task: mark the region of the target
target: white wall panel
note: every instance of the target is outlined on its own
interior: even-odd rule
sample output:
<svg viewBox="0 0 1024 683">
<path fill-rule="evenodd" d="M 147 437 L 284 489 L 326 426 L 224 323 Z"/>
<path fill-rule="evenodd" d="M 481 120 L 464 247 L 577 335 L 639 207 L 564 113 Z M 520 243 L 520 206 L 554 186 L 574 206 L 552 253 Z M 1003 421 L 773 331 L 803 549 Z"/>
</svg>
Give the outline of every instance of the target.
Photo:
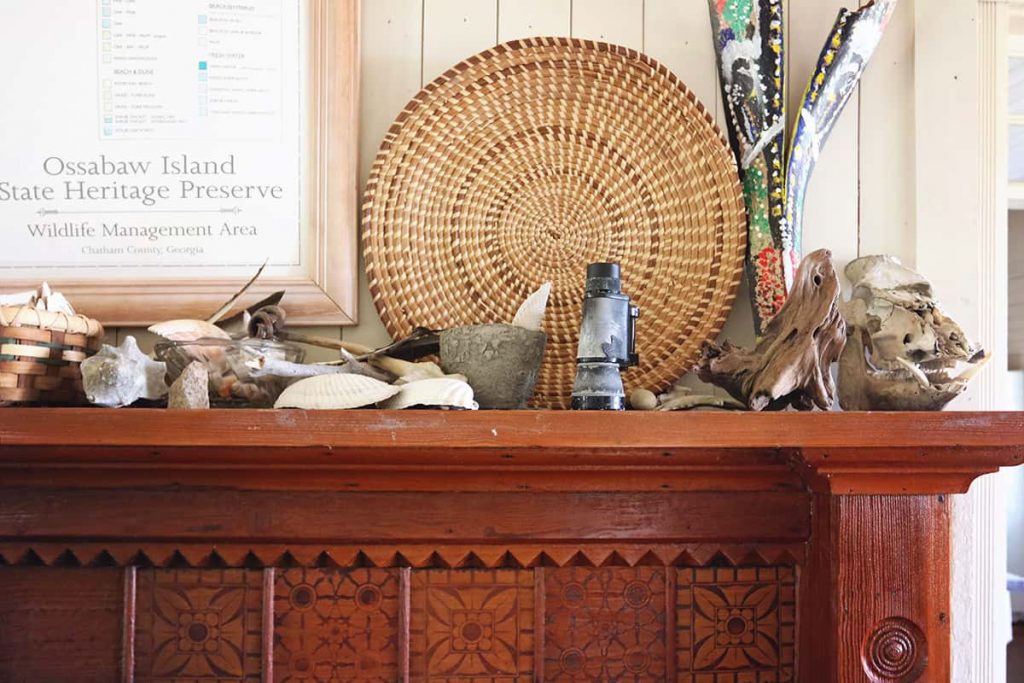
<svg viewBox="0 0 1024 683">
<path fill-rule="evenodd" d="M 496 44 L 498 40 L 497 17 L 497 0 L 423 0 L 423 83 L 428 83 L 452 66 L 472 55 Z"/>
<path fill-rule="evenodd" d="M 569 36 L 571 29 L 571 0 L 498 0 L 498 41 L 503 42 L 518 38 L 538 36 Z"/>
<path fill-rule="evenodd" d="M 887 31 L 863 77 L 860 89 L 860 255 L 888 254 L 900 257 L 906 265 L 913 267 L 916 261 L 915 117 L 914 91 L 915 83 L 914 30 L 915 0 L 900 0 L 890 21 Z"/>
<path fill-rule="evenodd" d="M 423 18 L 423 0 L 370 0 L 362 3 L 361 28 L 361 81 L 362 85 L 360 147 L 360 187 L 362 191 L 383 136 L 405 104 L 417 93 L 421 85 Z M 347 340 L 374 346 L 386 345 L 389 338 L 370 297 L 360 249 L 359 305 L 359 325 L 342 329 L 342 336 Z"/>
<path fill-rule="evenodd" d="M 640 51 L 644 50 L 644 0 L 572 0 L 572 23 L 571 28 L 573 37 L 596 40 L 625 46 Z"/>
<path fill-rule="evenodd" d="M 701 101 L 716 120 L 721 106 L 721 98 L 717 73 L 716 57 L 712 37 L 710 17 L 707 0 L 644 0 L 644 32 L 645 52 L 674 72 Z"/>
</svg>

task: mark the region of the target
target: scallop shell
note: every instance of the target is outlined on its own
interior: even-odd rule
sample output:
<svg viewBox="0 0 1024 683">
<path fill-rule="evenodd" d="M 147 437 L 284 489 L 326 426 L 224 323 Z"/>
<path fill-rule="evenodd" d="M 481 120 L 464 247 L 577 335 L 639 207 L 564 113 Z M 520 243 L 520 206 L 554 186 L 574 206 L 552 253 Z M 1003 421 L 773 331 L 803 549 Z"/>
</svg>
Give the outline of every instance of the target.
<svg viewBox="0 0 1024 683">
<path fill-rule="evenodd" d="M 155 324 L 149 327 L 148 331 L 172 341 L 194 341 L 201 338 L 209 338 L 230 339 L 229 335 L 223 330 L 215 325 L 202 320 L 176 319 Z"/>
<path fill-rule="evenodd" d="M 430 378 L 407 383 L 400 386 L 400 392 L 390 400 L 385 407 L 392 409 L 403 409 L 415 406 L 434 406 L 474 410 L 478 409 L 478 405 L 474 399 L 473 389 L 469 384 L 458 379 L 448 378 Z"/>
<path fill-rule="evenodd" d="M 274 408 L 331 409 L 347 409 L 363 407 L 378 403 L 394 396 L 399 392 L 399 388 L 366 376 L 354 374 L 328 374 L 306 378 L 292 384 L 283 391 L 274 404 Z"/>
<path fill-rule="evenodd" d="M 540 331 L 550 294 L 552 282 L 545 282 L 525 299 L 515 314 L 512 325 L 535 331 Z"/>
</svg>

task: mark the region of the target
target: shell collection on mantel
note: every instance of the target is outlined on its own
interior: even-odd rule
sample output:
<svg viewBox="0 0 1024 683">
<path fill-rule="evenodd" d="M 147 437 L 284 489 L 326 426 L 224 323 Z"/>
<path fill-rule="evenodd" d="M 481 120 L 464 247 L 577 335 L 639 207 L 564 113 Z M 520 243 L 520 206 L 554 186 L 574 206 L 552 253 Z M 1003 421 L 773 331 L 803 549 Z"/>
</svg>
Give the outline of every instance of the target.
<svg viewBox="0 0 1024 683">
<path fill-rule="evenodd" d="M 155 345 L 155 358 L 141 351 L 135 338 L 127 335 L 119 346 L 104 345 L 93 355 L 81 354 L 81 399 L 97 406 L 113 408 L 168 405 L 172 409 L 200 409 L 212 407 L 260 407 L 339 410 L 372 407 L 399 410 L 421 408 L 463 410 L 478 410 L 475 381 L 486 396 L 498 390 L 487 383 L 510 385 L 517 396 L 526 388 L 524 403 L 532 388 L 543 353 L 544 333 L 540 331 L 551 286 L 546 282 L 526 298 L 511 324 L 465 327 L 462 337 L 474 349 L 490 348 L 493 336 L 476 332 L 475 327 L 507 329 L 541 341 L 526 358 L 522 381 L 517 372 L 475 373 L 473 381 L 461 372 L 442 369 L 444 353 L 437 363 L 427 358 L 441 353 L 440 331 L 418 329 L 412 335 L 380 349 L 305 334 L 287 327 L 282 291 L 223 319 L 260 273 L 208 319 L 174 319 L 153 324 L 148 330 L 163 339 Z M 0 298 L 6 307 L 19 306 L 18 313 L 2 318 L 3 325 L 20 325 L 23 320 L 75 315 L 66 300 L 44 284 L 37 292 L 18 293 Z M 299 343 L 335 349 L 339 359 L 325 363 L 303 363 L 304 353 Z M 32 315 L 20 313 L 23 307 Z"/>
<path fill-rule="evenodd" d="M 148 328 L 165 340 L 156 345 L 156 359 L 140 350 L 134 338 L 128 335 L 119 346 L 104 345 L 92 355 L 68 349 L 66 357 L 80 360 L 81 398 L 97 406 L 163 405 L 183 409 L 214 407 L 264 407 L 309 409 L 434 409 L 523 408 L 532 392 L 544 351 L 545 336 L 541 329 L 551 284 L 546 283 L 525 299 L 511 324 L 475 325 L 436 331 L 419 328 L 406 338 L 379 349 L 303 334 L 287 326 L 281 291 L 226 319 L 220 319 L 241 297 L 248 285 L 206 320 L 168 320 Z M 844 410 L 940 410 L 961 393 L 990 357 L 937 303 L 930 282 L 892 256 L 868 256 L 853 260 L 844 271 L 854 287 L 844 302 L 828 250 L 820 250 L 805 257 L 795 276 L 796 288 L 750 352 L 727 342 L 705 345 L 698 374 L 732 395 L 702 395 L 683 385 L 661 395 L 639 388 L 629 398 L 633 410 L 686 410 L 702 408 L 741 410 L 830 409 L 835 395 Z M 0 297 L 5 307 L 18 306 L 19 314 L 2 318 L 8 337 L 29 320 L 79 320 L 67 300 L 44 284 L 39 290 Z M 301 343 L 336 349 L 339 359 L 328 363 L 304 364 Z M 82 325 L 83 334 L 102 334 L 102 327 Z M 831 365 L 838 360 L 838 390 L 833 383 Z"/>
</svg>

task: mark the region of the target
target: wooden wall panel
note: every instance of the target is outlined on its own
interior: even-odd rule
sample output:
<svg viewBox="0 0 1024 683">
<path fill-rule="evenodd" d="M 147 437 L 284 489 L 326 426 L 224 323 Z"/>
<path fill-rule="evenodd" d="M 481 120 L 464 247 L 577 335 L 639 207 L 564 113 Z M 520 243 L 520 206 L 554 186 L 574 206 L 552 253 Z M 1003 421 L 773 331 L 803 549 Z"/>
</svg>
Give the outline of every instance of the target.
<svg viewBox="0 0 1024 683">
<path fill-rule="evenodd" d="M 644 51 L 644 0 L 572 0 L 572 37 L 596 40 L 625 46 L 640 51 Z"/>
<path fill-rule="evenodd" d="M 117 680 L 121 662 L 123 602 L 123 571 L 118 569 L 0 567 L 0 681 L 7 683 L 40 683 L 64 681 L 79 683 L 110 683 Z"/>
<path fill-rule="evenodd" d="M 922 681 L 966 680 L 950 677 L 950 592 L 948 569 L 950 561 L 949 502 L 946 496 L 871 496 L 836 498 L 832 503 L 832 533 L 838 542 L 832 565 L 844 568 L 835 575 L 832 604 L 844 606 L 836 614 L 838 638 L 836 660 L 844 663 L 834 673 L 839 680 L 858 680 L 867 673 L 870 680 L 885 680 L 886 673 L 894 680 L 914 681 L 923 672 Z M 914 577 L 914 585 L 908 584 L 908 577 Z M 807 620 L 812 629 L 817 620 Z M 890 552 L 897 547 L 904 552 Z"/>
<path fill-rule="evenodd" d="M 537 36 L 565 36 L 570 34 L 572 4 L 571 0 L 506 0 L 498 3 L 498 42 L 504 42 L 512 39 Z"/>
</svg>

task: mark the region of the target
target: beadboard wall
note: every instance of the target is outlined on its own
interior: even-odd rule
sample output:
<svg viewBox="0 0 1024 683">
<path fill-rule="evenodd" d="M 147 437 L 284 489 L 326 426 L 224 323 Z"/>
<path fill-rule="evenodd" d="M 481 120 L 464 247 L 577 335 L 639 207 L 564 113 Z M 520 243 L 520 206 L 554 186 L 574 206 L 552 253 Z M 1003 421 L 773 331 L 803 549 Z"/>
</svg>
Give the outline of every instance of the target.
<svg viewBox="0 0 1024 683">
<path fill-rule="evenodd" d="M 420 88 L 456 62 L 497 42 L 534 35 L 569 35 L 621 44 L 645 52 L 670 67 L 723 122 L 706 0 L 362 0 L 362 33 L 360 165 L 360 184 L 364 184 L 381 139 L 397 113 Z M 832 250 L 840 268 L 859 254 L 893 253 L 913 264 L 915 257 L 914 34 L 916 0 L 901 0 L 885 37 L 861 84 L 833 133 L 809 187 L 804 242 L 807 251 L 826 246 Z M 857 3 L 838 0 L 788 0 L 789 111 L 793 113 L 839 7 Z M 318 333 L 374 345 L 388 340 L 362 279 L 358 325 L 346 328 L 319 328 Z M 753 336 L 745 290 L 725 333 L 743 344 Z M 152 342 L 143 330 L 125 328 L 109 331 L 112 341 L 134 333 L 145 348 Z M 313 351 L 313 360 L 326 355 Z"/>
</svg>

